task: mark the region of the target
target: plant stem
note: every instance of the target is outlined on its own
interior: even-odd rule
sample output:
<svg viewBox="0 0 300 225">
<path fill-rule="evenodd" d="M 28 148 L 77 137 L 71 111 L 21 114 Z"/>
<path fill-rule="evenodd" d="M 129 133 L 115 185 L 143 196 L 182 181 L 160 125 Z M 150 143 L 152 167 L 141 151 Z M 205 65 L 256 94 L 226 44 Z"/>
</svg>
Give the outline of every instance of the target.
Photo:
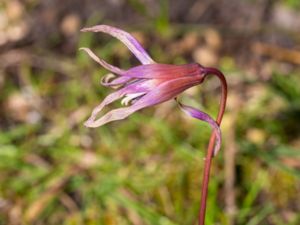
<svg viewBox="0 0 300 225">
<path fill-rule="evenodd" d="M 206 205 L 209 180 L 210 171 L 211 167 L 211 164 L 214 152 L 215 139 L 216 137 L 215 132 L 213 132 L 210 138 L 209 144 L 207 150 L 207 155 L 205 159 L 205 163 L 201 191 L 201 198 L 199 216 L 199 225 L 204 225 L 205 223 Z M 220 79 L 221 83 L 221 97 L 219 110 L 216 122 L 219 126 L 221 124 L 222 118 L 225 110 L 227 97 L 227 83 L 224 75 L 219 70 L 212 68 L 204 68 L 204 71 L 206 75 L 210 74 L 215 75 Z"/>
</svg>

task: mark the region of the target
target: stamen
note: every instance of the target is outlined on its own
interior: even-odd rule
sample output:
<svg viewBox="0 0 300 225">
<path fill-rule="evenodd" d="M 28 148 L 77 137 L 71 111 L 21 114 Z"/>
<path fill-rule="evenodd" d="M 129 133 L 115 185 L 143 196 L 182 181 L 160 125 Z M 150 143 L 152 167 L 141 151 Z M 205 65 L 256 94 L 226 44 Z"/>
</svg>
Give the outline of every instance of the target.
<svg viewBox="0 0 300 225">
<path fill-rule="evenodd" d="M 130 102 L 136 98 L 137 98 L 145 94 L 145 92 L 140 92 L 138 93 L 128 94 L 122 99 L 121 104 L 127 106 Z"/>
</svg>

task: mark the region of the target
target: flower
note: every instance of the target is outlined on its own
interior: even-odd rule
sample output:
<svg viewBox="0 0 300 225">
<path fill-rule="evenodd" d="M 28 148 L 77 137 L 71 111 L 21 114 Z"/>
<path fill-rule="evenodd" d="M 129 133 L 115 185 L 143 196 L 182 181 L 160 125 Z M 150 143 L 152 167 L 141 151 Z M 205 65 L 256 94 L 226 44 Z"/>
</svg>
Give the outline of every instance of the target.
<svg viewBox="0 0 300 225">
<path fill-rule="evenodd" d="M 203 82 L 205 77 L 210 72 L 206 68 L 194 63 L 183 65 L 172 65 L 156 63 L 148 54 L 134 37 L 128 33 L 117 28 L 105 25 L 98 25 L 88 28 L 81 29 L 84 32 L 101 32 L 106 33 L 118 39 L 123 42 L 142 64 L 138 66 L 125 70 L 113 66 L 98 57 L 88 48 L 81 48 L 94 60 L 115 75 L 110 74 L 104 77 L 101 82 L 103 86 L 117 87 L 118 89 L 106 97 L 93 111 L 89 119 L 85 122 L 85 126 L 90 127 L 99 127 L 109 122 L 123 119 L 127 117 L 138 110 L 164 102 L 175 98 L 181 109 L 190 116 L 209 123 L 214 130 L 216 135 L 216 142 L 214 150 L 214 155 L 219 151 L 221 142 L 221 134 L 219 126 L 209 115 L 192 107 L 183 104 L 177 101 L 176 97 L 181 93 L 187 89 Z M 102 109 L 109 104 L 122 98 L 121 103 L 127 106 L 126 107 L 115 109 L 110 111 L 104 115 L 97 118 Z"/>
</svg>

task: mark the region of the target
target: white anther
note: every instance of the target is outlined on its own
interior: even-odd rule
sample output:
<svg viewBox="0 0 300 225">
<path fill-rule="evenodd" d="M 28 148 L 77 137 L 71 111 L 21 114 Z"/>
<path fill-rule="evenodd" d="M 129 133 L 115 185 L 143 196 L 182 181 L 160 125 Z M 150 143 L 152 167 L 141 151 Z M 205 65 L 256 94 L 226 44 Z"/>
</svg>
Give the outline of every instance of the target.
<svg viewBox="0 0 300 225">
<path fill-rule="evenodd" d="M 145 92 L 140 92 L 138 93 L 128 94 L 122 99 L 121 104 L 127 106 L 132 100 L 145 94 Z"/>
</svg>

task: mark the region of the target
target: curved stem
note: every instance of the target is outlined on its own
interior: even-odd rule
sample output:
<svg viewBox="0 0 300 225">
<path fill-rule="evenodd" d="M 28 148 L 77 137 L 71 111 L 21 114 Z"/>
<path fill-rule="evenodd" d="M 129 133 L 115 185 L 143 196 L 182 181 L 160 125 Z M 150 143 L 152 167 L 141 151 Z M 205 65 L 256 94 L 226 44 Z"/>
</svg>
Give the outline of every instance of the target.
<svg viewBox="0 0 300 225">
<path fill-rule="evenodd" d="M 198 222 L 199 220 L 199 225 L 204 225 L 205 223 L 206 205 L 208 189 L 209 179 L 211 164 L 213 156 L 215 140 L 216 137 L 214 132 L 213 132 L 210 138 L 209 144 L 207 150 L 207 155 L 205 159 L 204 173 L 203 176 L 201 191 L 201 198 L 199 215 Z M 219 110 L 216 121 L 218 125 L 220 125 L 222 120 L 223 115 L 225 110 L 227 97 L 227 83 L 225 77 L 222 72 L 216 69 L 212 68 L 204 68 L 203 72 L 207 75 L 211 74 L 215 75 L 220 79 L 222 91 L 221 93 L 221 97 Z"/>
</svg>

